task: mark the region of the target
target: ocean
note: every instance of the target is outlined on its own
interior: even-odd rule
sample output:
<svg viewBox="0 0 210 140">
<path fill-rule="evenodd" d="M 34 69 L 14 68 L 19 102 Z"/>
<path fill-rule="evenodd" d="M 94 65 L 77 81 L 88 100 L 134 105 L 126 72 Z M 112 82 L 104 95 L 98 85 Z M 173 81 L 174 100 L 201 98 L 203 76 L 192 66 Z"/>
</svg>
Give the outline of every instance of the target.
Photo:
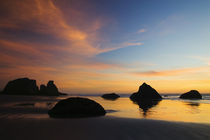
<svg viewBox="0 0 210 140">
<path fill-rule="evenodd" d="M 148 103 L 146 104 L 142 102 L 138 104 L 133 102 L 129 98 L 130 94 L 125 94 L 121 95 L 121 97 L 116 100 L 106 100 L 100 97 L 100 94 L 96 95 L 91 94 L 87 95 L 73 95 L 76 96 L 86 97 L 93 100 L 99 103 L 104 107 L 107 112 L 106 117 L 132 118 L 139 119 L 148 119 L 181 122 L 206 123 L 210 124 L 210 95 L 208 94 L 203 95 L 203 100 L 185 100 L 179 99 L 179 94 L 165 94 L 161 96 L 163 96 L 163 100 L 155 102 Z M 50 119 L 47 113 L 49 109 L 53 107 L 59 100 L 67 98 L 72 96 L 49 97 L 43 96 L 22 96 L 4 95 L 0 95 L 0 119 L 16 119 L 20 118 L 35 119 Z"/>
</svg>

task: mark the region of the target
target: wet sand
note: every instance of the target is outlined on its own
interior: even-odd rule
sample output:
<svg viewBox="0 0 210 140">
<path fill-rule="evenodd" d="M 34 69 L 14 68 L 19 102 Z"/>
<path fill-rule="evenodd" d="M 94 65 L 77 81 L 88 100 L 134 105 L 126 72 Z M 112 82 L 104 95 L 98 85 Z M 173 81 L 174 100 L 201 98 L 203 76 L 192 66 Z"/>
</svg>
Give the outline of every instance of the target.
<svg viewBox="0 0 210 140">
<path fill-rule="evenodd" d="M 96 118 L 74 119 L 1 119 L 0 122 L 1 125 L 0 130 L 0 139 L 17 140 L 65 140 L 63 139 L 76 140 L 125 140 L 178 140 L 176 139 L 183 140 L 206 140 L 210 139 L 210 125 L 198 124 L 188 123 L 170 122 L 153 120 L 137 119 L 131 119 L 108 117 L 98 117 Z"/>
</svg>

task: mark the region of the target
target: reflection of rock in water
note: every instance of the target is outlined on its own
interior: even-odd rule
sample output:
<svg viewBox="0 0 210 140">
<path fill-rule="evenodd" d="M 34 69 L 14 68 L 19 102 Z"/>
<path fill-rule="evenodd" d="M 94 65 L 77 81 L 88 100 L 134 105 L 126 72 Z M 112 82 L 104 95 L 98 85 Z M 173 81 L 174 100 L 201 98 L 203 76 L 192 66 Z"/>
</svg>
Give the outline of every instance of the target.
<svg viewBox="0 0 210 140">
<path fill-rule="evenodd" d="M 146 117 L 147 115 L 147 111 L 148 113 L 149 109 L 157 105 L 158 105 L 158 103 L 162 100 L 141 100 L 134 102 L 134 103 L 139 105 L 139 109 L 140 107 L 143 111 L 143 116 Z"/>
<path fill-rule="evenodd" d="M 192 102 L 188 102 L 187 105 L 194 107 L 196 107 L 200 106 L 200 103 Z"/>
<path fill-rule="evenodd" d="M 23 103 L 15 104 L 15 106 L 20 107 L 29 107 L 42 108 L 48 108 L 53 106 L 53 103 L 51 102 L 36 102 L 34 103 Z"/>
<path fill-rule="evenodd" d="M 189 108 L 188 111 L 188 112 L 192 114 L 196 114 L 200 113 L 200 108 L 199 110 L 200 103 L 194 102 L 188 102 L 184 104 Z"/>
<path fill-rule="evenodd" d="M 21 104 L 17 104 L 14 106 L 34 106 L 34 103 L 19 103 Z"/>
</svg>

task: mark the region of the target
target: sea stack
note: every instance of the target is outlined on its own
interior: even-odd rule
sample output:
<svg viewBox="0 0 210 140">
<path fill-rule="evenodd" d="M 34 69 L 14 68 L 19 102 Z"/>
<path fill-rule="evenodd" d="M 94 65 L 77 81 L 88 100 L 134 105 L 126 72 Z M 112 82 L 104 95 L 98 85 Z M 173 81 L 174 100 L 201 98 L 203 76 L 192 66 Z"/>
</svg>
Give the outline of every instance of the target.
<svg viewBox="0 0 210 140">
<path fill-rule="evenodd" d="M 87 98 L 74 97 L 70 97 L 72 98 L 65 99 L 58 102 L 52 109 L 48 111 L 49 116 L 55 118 L 74 118 L 87 117 L 104 116 L 106 113 L 105 109 L 98 103 L 94 101 Z"/>
<path fill-rule="evenodd" d="M 181 95 L 179 98 L 184 99 L 202 99 L 202 95 L 196 90 L 192 90 L 188 92 Z"/>
<path fill-rule="evenodd" d="M 106 94 L 103 94 L 101 97 L 108 100 L 115 100 L 120 97 L 118 94 L 114 93 L 110 93 Z"/>
<path fill-rule="evenodd" d="M 38 88 L 36 84 L 36 80 L 34 80 L 27 78 L 18 78 L 20 79 L 13 80 L 8 82 L 2 93 L 5 94 L 20 95 L 35 95 L 39 93 L 39 92 Z"/>
<path fill-rule="evenodd" d="M 47 86 L 43 85 L 44 84 L 40 85 L 40 94 L 42 95 L 46 95 L 59 96 L 60 94 L 58 90 L 58 89 L 54 83 L 54 81 L 50 80 L 47 84 Z"/>
<path fill-rule="evenodd" d="M 159 96 L 159 93 L 153 88 L 149 85 L 145 83 L 143 83 L 139 88 L 138 92 L 134 93 L 130 96 L 130 98 L 132 101 L 147 100 L 161 100 L 162 98 L 160 94 Z"/>
<path fill-rule="evenodd" d="M 47 84 L 47 86 L 43 85 L 40 86 L 40 90 L 39 91 L 38 87 L 36 83 L 36 80 L 34 80 L 27 78 L 21 78 L 17 79 L 14 80 L 10 81 L 9 81 L 2 92 L 0 92 L 1 94 L 14 95 L 31 95 L 48 96 L 52 96 L 67 95 L 64 93 L 60 93 L 58 90 L 58 89 L 54 83 L 54 81 L 50 80 Z"/>
</svg>

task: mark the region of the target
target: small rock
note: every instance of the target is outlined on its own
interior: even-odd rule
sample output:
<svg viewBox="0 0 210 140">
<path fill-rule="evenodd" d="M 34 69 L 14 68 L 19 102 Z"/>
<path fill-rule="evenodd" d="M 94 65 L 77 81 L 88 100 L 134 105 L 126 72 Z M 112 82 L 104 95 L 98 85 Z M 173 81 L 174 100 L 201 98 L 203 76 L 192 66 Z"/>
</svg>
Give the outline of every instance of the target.
<svg viewBox="0 0 210 140">
<path fill-rule="evenodd" d="M 188 92 L 181 95 L 179 98 L 184 99 L 202 99 L 202 95 L 196 90 L 192 90 Z"/>
<path fill-rule="evenodd" d="M 101 97 L 105 99 L 111 100 L 115 100 L 120 97 L 118 94 L 114 93 L 110 93 L 108 94 L 103 94 Z"/>
</svg>

